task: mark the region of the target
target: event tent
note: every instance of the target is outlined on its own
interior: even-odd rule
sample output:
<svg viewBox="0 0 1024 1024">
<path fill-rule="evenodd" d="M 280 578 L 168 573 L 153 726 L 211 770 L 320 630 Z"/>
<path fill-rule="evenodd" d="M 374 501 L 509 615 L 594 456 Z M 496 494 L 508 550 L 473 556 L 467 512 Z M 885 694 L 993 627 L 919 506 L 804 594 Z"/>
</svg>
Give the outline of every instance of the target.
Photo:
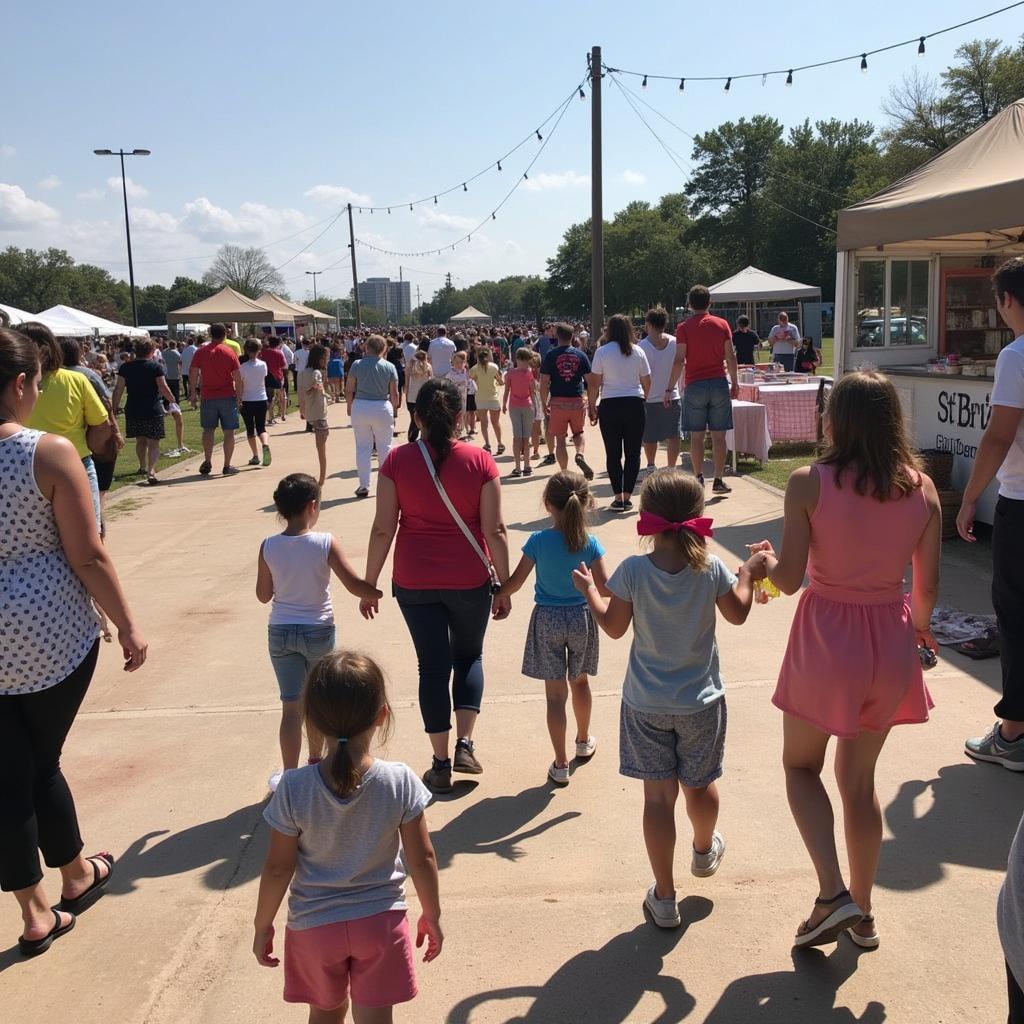
<svg viewBox="0 0 1024 1024">
<path fill-rule="evenodd" d="M 903 243 L 917 244 L 927 239 L 934 250 L 977 251 L 996 250 L 1024 239 L 1024 176 L 1021 172 L 1021 155 L 1024 151 L 1024 99 L 1018 99 L 968 136 L 880 192 L 838 213 L 838 252 Z M 1011 225 L 994 229 L 992 223 L 1010 219 Z"/>
<path fill-rule="evenodd" d="M 29 322 L 36 319 L 35 315 L 16 307 L 0 304 L 0 310 L 7 316 L 9 323 L 13 326 L 25 322 Z"/>
<path fill-rule="evenodd" d="M 719 304 L 741 302 L 796 301 L 802 299 L 820 299 L 821 293 L 820 288 L 785 279 L 769 273 L 749 265 L 743 270 L 709 288 L 714 301 Z"/>
<path fill-rule="evenodd" d="M 465 308 L 464 310 L 450 318 L 449 322 L 456 324 L 477 324 L 490 323 L 493 318 L 489 315 L 480 311 L 472 305 Z"/>
<path fill-rule="evenodd" d="M 169 333 L 174 333 L 178 324 L 187 323 L 273 323 L 275 318 L 274 312 L 270 309 L 226 286 L 215 294 L 190 306 L 168 312 L 167 317 L 167 325 Z"/>
<path fill-rule="evenodd" d="M 62 304 L 58 304 L 40 313 L 35 319 L 49 327 L 56 336 L 88 336 L 96 334 L 102 337 L 115 336 L 124 336 L 138 338 L 148 337 L 148 332 L 143 329 L 120 324 Z"/>
<path fill-rule="evenodd" d="M 317 311 L 298 303 L 294 303 L 273 293 L 266 292 L 256 298 L 256 302 L 271 309 L 275 312 L 275 322 L 308 321 L 314 321 L 318 319 L 328 321 L 332 319 L 330 315 Z"/>
</svg>

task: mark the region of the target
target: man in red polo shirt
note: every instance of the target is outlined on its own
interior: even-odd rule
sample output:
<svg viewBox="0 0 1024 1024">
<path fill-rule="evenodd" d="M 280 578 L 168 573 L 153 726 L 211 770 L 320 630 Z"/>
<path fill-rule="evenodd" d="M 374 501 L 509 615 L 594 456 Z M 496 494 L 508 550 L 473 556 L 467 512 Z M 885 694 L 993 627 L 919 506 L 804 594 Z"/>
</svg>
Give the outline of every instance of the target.
<svg viewBox="0 0 1024 1024">
<path fill-rule="evenodd" d="M 203 430 L 204 459 L 199 468 L 200 475 L 208 475 L 212 469 L 212 455 L 216 429 L 219 425 L 223 431 L 224 475 L 235 475 L 239 470 L 231 464 L 234 447 L 234 432 L 238 427 L 238 410 L 241 406 L 242 384 L 239 358 L 225 343 L 226 331 L 224 324 L 213 324 L 210 329 L 210 343 L 199 348 L 193 358 L 190 370 L 191 407 L 196 408 L 195 395 L 200 393 L 196 388 L 201 388 L 200 423 Z"/>
<path fill-rule="evenodd" d="M 705 432 L 711 432 L 714 473 L 712 493 L 727 494 L 732 490 L 723 480 L 726 458 L 726 432 L 733 427 L 731 400 L 738 395 L 737 363 L 729 324 L 723 319 L 710 314 L 711 296 L 707 286 L 695 285 L 689 290 L 688 305 L 693 315 L 676 326 L 677 350 L 664 400 L 668 405 L 673 390 L 685 370 L 682 417 L 683 427 L 690 434 L 690 449 L 693 472 L 703 486 L 703 473 Z"/>
</svg>

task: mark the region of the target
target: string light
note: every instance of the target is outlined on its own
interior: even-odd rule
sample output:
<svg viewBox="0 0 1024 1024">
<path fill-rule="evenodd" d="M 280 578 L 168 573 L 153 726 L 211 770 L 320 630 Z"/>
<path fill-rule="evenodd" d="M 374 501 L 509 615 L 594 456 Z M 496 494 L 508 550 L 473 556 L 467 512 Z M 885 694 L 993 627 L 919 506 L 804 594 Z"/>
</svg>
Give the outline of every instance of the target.
<svg viewBox="0 0 1024 1024">
<path fill-rule="evenodd" d="M 917 51 L 919 55 L 923 55 L 926 53 L 925 40 L 925 36 L 921 36 L 919 42 L 918 51 Z"/>
<path fill-rule="evenodd" d="M 679 89 L 680 92 L 683 92 L 685 89 L 685 78 L 680 78 Z"/>
<path fill-rule="evenodd" d="M 438 201 L 437 196 L 435 195 L 433 200 L 435 205 L 437 205 Z"/>
<path fill-rule="evenodd" d="M 645 74 L 644 76 L 641 84 L 643 88 L 647 88 L 647 75 Z"/>
<path fill-rule="evenodd" d="M 492 212 L 491 217 L 492 221 L 496 220 L 496 213 L 494 212 Z"/>
<path fill-rule="evenodd" d="M 724 87 L 724 91 L 730 91 L 732 79 L 731 77 L 728 77 Z"/>
<path fill-rule="evenodd" d="M 536 132 L 536 136 L 538 140 L 539 141 L 543 141 L 543 137 L 539 129 L 537 129 Z"/>
<path fill-rule="evenodd" d="M 497 169 L 500 173 L 502 170 L 502 168 L 500 160 L 497 163 Z"/>
<path fill-rule="evenodd" d="M 586 95 L 582 86 L 579 86 L 579 97 L 581 101 L 586 101 Z"/>
<path fill-rule="evenodd" d="M 790 69 L 787 76 L 786 82 L 786 86 L 792 86 L 793 82 L 793 73 L 792 69 Z"/>
<path fill-rule="evenodd" d="M 866 53 L 862 55 L 860 66 L 860 70 L 865 73 L 867 72 L 868 68 L 867 57 Z"/>
<path fill-rule="evenodd" d="M 524 172 L 523 177 L 524 180 L 528 180 L 528 173 L 526 172 Z"/>
<path fill-rule="evenodd" d="M 464 192 L 468 192 L 468 188 L 466 183 L 464 181 L 463 186 L 463 190 Z"/>
</svg>

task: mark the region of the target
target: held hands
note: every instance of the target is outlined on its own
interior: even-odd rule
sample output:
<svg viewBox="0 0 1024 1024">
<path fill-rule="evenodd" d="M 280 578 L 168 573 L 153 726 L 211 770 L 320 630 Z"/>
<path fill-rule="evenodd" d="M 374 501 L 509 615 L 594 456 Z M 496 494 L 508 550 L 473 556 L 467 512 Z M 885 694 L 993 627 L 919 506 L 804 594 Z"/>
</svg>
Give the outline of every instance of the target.
<svg viewBox="0 0 1024 1024">
<path fill-rule="evenodd" d="M 380 600 L 384 593 L 375 586 L 364 580 L 356 580 L 353 589 L 354 596 L 356 596 L 363 600 L 371 601 L 376 608 Z"/>
<path fill-rule="evenodd" d="M 371 620 L 379 613 L 379 599 L 381 592 L 375 589 L 376 597 L 365 597 L 361 598 L 359 607 L 360 613 L 364 619 Z"/>
<path fill-rule="evenodd" d="M 777 557 L 776 553 L 771 542 L 767 540 L 747 545 L 748 552 L 752 555 L 762 552 L 773 557 Z"/>
<path fill-rule="evenodd" d="M 418 921 L 417 928 L 416 947 L 421 948 L 426 940 L 427 947 L 423 958 L 423 962 L 429 962 L 435 959 L 441 952 L 444 940 L 444 936 L 438 919 L 422 915 Z"/>
<path fill-rule="evenodd" d="M 500 592 L 495 594 L 492 601 L 492 617 L 495 621 L 505 619 L 510 615 L 511 609 L 511 598 L 509 594 Z"/>
<path fill-rule="evenodd" d="M 119 630 L 118 641 L 122 649 L 125 661 L 124 671 L 132 672 L 138 669 L 145 662 L 147 654 L 147 643 L 134 625 L 126 630 Z"/>
<path fill-rule="evenodd" d="M 266 967 L 278 967 L 280 963 L 279 958 L 273 956 L 273 942 L 275 934 L 275 930 L 272 924 L 265 929 L 256 928 L 253 943 L 253 952 L 259 964 Z"/>
<path fill-rule="evenodd" d="M 769 556 L 767 552 L 760 551 L 753 554 L 740 568 L 740 572 L 748 574 L 753 581 L 757 581 L 764 580 L 768 574 L 767 564 Z"/>
<path fill-rule="evenodd" d="M 591 572 L 586 563 L 581 562 L 578 569 L 573 570 L 572 577 L 575 588 L 581 593 L 585 595 L 590 588 L 594 586 L 594 581 Z"/>
</svg>

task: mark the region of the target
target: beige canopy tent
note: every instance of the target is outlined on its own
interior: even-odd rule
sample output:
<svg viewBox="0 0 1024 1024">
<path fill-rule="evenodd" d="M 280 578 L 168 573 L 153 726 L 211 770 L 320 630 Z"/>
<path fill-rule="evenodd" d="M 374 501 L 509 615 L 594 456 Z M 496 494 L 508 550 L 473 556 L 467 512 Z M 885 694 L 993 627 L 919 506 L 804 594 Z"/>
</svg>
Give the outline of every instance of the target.
<svg viewBox="0 0 1024 1024">
<path fill-rule="evenodd" d="M 218 322 L 231 323 L 273 323 L 275 316 L 274 311 L 248 298 L 229 287 L 225 287 L 214 295 L 190 306 L 169 312 L 167 316 L 168 332 L 173 335 L 178 323 L 214 323 Z"/>
<path fill-rule="evenodd" d="M 870 247 L 898 248 L 898 243 L 915 243 L 918 248 L 922 240 L 934 242 L 934 250 L 983 251 L 1004 249 L 1008 244 L 1024 242 L 1024 173 L 1021 162 L 1024 151 L 1024 99 L 1018 99 L 968 136 L 879 193 L 839 212 L 837 248 L 840 252 Z M 997 226 L 1008 219 L 1010 226 Z"/>
<path fill-rule="evenodd" d="M 450 318 L 449 322 L 458 325 L 485 324 L 492 322 L 492 317 L 471 305 L 465 308 L 464 310 Z"/>
<path fill-rule="evenodd" d="M 331 321 L 331 316 L 298 303 L 291 302 L 273 293 L 265 292 L 255 300 L 259 304 L 271 309 L 280 314 L 275 316 L 275 322 L 312 322 L 316 320 Z"/>
</svg>

